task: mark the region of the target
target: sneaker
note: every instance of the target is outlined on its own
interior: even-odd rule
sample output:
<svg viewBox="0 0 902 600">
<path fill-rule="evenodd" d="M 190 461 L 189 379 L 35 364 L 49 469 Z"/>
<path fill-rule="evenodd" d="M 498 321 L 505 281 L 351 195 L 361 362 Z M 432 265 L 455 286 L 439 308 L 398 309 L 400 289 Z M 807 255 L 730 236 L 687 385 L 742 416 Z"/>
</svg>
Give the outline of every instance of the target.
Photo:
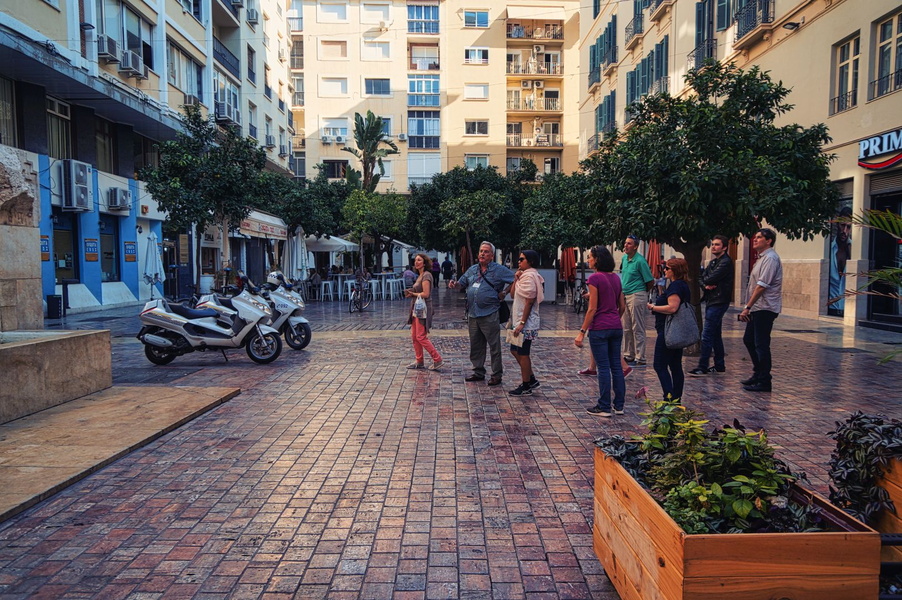
<svg viewBox="0 0 902 600">
<path fill-rule="evenodd" d="M 532 389 L 527 381 L 526 383 L 523 383 L 519 386 L 513 390 L 509 391 L 509 395 L 515 396 L 532 395 Z"/>
<path fill-rule="evenodd" d="M 625 414 L 624 410 L 621 410 L 613 409 L 613 414 L 618 415 L 623 415 Z"/>
<path fill-rule="evenodd" d="M 437 371 L 438 370 L 443 366 L 444 362 L 444 361 L 440 359 L 439 361 L 433 363 L 429 368 L 429 370 Z"/>
<path fill-rule="evenodd" d="M 713 366 L 708 369 L 709 374 L 720 374 L 725 373 L 725 367 L 718 368 L 718 367 Z"/>
<path fill-rule="evenodd" d="M 584 369 L 578 371 L 578 375 L 587 376 L 595 376 L 597 375 L 597 371 L 593 369 Z"/>
<path fill-rule="evenodd" d="M 634 363 L 638 366 L 642 366 L 646 365 L 646 360 L 644 359 L 637 359 Z"/>
<path fill-rule="evenodd" d="M 587 413 L 595 416 L 604 417 L 611 417 L 612 413 L 603 409 L 597 405 L 590 408 L 586 411 Z"/>
<path fill-rule="evenodd" d="M 533 378 L 527 385 L 528 385 L 530 390 L 533 390 L 539 387 L 540 387 L 540 383 L 537 379 Z"/>
<path fill-rule="evenodd" d="M 627 378 L 633 372 L 633 368 L 629 366 L 627 366 L 627 368 L 623 370 L 623 374 L 624 378 Z"/>
<path fill-rule="evenodd" d="M 425 367 L 424 363 L 416 362 L 414 362 L 406 366 L 407 369 L 425 369 Z"/>
<path fill-rule="evenodd" d="M 710 369 L 705 369 L 697 367 L 697 368 L 693 369 L 688 372 L 689 375 L 695 377 L 700 377 L 708 375 L 710 371 L 713 367 Z"/>
<path fill-rule="evenodd" d="M 624 360 L 629 363 L 634 362 L 634 357 L 623 355 Z"/>
</svg>

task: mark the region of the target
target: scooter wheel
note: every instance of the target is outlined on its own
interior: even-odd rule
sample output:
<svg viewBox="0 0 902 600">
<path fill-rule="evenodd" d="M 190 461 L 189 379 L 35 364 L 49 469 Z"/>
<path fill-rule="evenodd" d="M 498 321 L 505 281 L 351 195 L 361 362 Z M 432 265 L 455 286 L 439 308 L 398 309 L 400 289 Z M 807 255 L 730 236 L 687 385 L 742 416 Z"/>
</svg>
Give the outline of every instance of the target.
<svg viewBox="0 0 902 600">
<path fill-rule="evenodd" d="M 312 332 L 309 324 L 302 323 L 294 327 L 288 324 L 285 328 L 284 333 L 286 343 L 292 348 L 296 350 L 302 350 L 310 343 Z"/>
<path fill-rule="evenodd" d="M 177 356 L 173 353 L 164 349 L 149 345 L 145 345 L 145 354 L 148 360 L 156 365 L 166 365 L 172 362 Z"/>
<path fill-rule="evenodd" d="M 267 333 L 262 336 L 255 332 L 247 341 L 246 347 L 246 351 L 251 360 L 259 364 L 267 364 L 272 362 L 278 358 L 282 350 L 282 345 L 281 338 L 278 334 L 272 333 Z"/>
</svg>

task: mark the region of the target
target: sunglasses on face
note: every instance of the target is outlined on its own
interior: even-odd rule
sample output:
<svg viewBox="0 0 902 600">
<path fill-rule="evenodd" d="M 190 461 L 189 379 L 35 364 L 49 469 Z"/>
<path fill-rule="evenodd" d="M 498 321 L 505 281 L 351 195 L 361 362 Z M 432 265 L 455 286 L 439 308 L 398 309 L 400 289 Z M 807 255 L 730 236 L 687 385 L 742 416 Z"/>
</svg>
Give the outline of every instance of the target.
<svg viewBox="0 0 902 600">
<path fill-rule="evenodd" d="M 664 266 L 663 269 L 666 270 L 671 270 L 671 267 L 668 266 Z"/>
<path fill-rule="evenodd" d="M 518 260 L 518 262 L 521 262 L 526 260 L 525 257 L 519 257 Z"/>
</svg>

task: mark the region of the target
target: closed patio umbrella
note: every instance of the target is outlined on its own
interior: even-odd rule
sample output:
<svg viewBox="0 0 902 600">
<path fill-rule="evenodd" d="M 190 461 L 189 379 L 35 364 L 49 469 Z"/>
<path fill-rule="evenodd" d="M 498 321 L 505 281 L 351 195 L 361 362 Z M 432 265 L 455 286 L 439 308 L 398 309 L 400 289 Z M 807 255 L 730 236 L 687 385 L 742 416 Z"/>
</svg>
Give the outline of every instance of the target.
<svg viewBox="0 0 902 600">
<path fill-rule="evenodd" d="M 143 276 L 145 283 L 151 286 L 151 300 L 153 300 L 154 285 L 166 281 L 166 277 L 162 259 L 161 250 L 158 244 L 157 237 L 154 232 L 149 232 L 144 264 L 144 271 Z"/>
</svg>

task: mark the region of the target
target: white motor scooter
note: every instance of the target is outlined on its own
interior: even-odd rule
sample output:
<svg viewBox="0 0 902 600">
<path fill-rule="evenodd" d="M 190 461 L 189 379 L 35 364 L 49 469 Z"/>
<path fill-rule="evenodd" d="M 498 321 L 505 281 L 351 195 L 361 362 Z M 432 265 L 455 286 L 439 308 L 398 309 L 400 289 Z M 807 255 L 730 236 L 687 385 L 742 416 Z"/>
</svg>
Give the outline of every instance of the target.
<svg viewBox="0 0 902 600">
<path fill-rule="evenodd" d="M 269 274 L 266 285 L 269 289 L 270 306 L 273 310 L 273 319 L 271 326 L 283 334 L 288 345 L 295 350 L 300 350 L 306 347 L 311 341 L 312 331 L 308 320 L 300 315 L 305 306 L 304 302 L 300 294 L 294 291 L 292 285 L 286 281 L 282 273 L 277 270 Z"/>
<path fill-rule="evenodd" d="M 283 349 L 278 331 L 267 324 L 272 316 L 272 310 L 264 300 L 255 298 L 246 290 L 230 300 L 230 314 L 208 308 L 196 310 L 161 299 L 152 300 L 146 304 L 140 316 L 143 327 L 136 337 L 145 345 L 145 355 L 153 364 L 162 365 L 170 363 L 175 357 L 195 351 L 222 350 L 229 348 L 245 347 L 249 358 L 259 364 L 267 364 L 277 359 Z"/>
</svg>

